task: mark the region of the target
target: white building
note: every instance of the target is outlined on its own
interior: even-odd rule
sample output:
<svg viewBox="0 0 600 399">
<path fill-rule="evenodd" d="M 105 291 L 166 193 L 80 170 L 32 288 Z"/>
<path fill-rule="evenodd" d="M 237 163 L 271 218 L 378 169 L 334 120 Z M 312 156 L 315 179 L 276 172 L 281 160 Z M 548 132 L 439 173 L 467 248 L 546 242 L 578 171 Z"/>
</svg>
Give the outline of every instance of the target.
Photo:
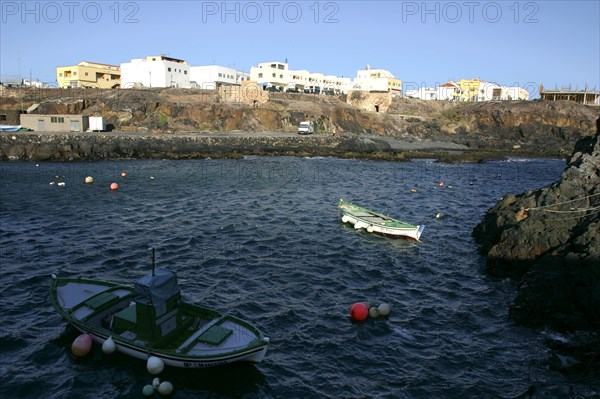
<svg viewBox="0 0 600 399">
<path fill-rule="evenodd" d="M 263 63 L 259 63 L 257 67 L 251 67 L 250 72 L 250 79 L 266 87 L 274 87 L 281 91 L 295 91 L 317 93 L 327 92 L 342 93 L 351 81 L 350 78 L 339 77 L 332 75 L 325 75 L 321 73 L 312 73 L 306 70 L 290 70 L 288 64 L 283 62 L 267 62 Z"/>
<path fill-rule="evenodd" d="M 423 100 L 438 100 L 438 88 L 422 87 L 418 88 L 420 89 L 406 90 L 405 95 L 406 97 L 418 99 Z"/>
<path fill-rule="evenodd" d="M 169 87 L 190 88 L 190 73 L 189 66 L 186 61 L 164 56 L 149 56 L 145 58 L 132 59 L 131 62 L 121 64 L 120 68 L 121 72 L 121 88 L 132 88 L 137 86 L 150 87 Z"/>
<path fill-rule="evenodd" d="M 210 65 L 206 66 L 196 66 L 190 67 L 190 82 L 192 86 L 204 89 L 216 89 L 217 85 L 240 85 L 245 80 L 250 80 L 250 74 L 232 68 L 215 65 Z"/>
<path fill-rule="evenodd" d="M 352 90 L 360 90 L 384 92 L 385 91 L 390 92 L 394 95 L 401 95 L 402 89 L 402 81 L 394 76 L 391 72 L 383 69 L 371 69 L 370 65 L 367 65 L 365 69 L 361 70 L 357 70 L 357 75 L 352 82 Z"/>
</svg>

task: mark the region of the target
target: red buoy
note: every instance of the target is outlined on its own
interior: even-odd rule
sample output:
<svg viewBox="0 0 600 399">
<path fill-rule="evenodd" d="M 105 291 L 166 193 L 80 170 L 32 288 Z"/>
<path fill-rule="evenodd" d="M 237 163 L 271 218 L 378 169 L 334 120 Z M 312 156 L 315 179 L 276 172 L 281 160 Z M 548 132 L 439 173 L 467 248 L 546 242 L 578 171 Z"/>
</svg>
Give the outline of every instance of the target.
<svg viewBox="0 0 600 399">
<path fill-rule="evenodd" d="M 112 184 L 111 182 L 110 189 L 114 191 L 117 190 L 118 190 L 119 186 L 117 183 L 113 182 Z"/>
<path fill-rule="evenodd" d="M 356 303 L 351 306 L 350 311 L 350 315 L 353 321 L 363 321 L 367 319 L 369 312 L 369 310 L 367 306 L 363 303 Z"/>
<path fill-rule="evenodd" d="M 80 334 L 74 341 L 71 348 L 72 352 L 75 356 L 80 357 L 87 355 L 90 351 L 92 347 L 92 337 L 88 334 Z"/>
</svg>

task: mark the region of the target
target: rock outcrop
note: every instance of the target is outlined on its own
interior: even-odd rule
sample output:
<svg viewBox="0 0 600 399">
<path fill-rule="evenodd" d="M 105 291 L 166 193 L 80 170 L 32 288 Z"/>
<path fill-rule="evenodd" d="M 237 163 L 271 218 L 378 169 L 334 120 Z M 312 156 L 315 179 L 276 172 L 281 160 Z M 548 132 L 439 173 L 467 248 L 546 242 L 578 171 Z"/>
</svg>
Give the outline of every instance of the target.
<svg viewBox="0 0 600 399">
<path fill-rule="evenodd" d="M 548 187 L 518 195 L 507 195 L 488 211 L 482 222 L 474 229 L 473 234 L 487 258 L 487 272 L 497 276 L 513 275 L 522 276 L 517 296 L 510 308 L 510 314 L 514 319 L 531 326 L 547 326 L 561 330 L 600 329 L 600 118 L 596 120 L 597 132 L 594 137 L 586 137 L 578 141 L 560 180 Z"/>
</svg>

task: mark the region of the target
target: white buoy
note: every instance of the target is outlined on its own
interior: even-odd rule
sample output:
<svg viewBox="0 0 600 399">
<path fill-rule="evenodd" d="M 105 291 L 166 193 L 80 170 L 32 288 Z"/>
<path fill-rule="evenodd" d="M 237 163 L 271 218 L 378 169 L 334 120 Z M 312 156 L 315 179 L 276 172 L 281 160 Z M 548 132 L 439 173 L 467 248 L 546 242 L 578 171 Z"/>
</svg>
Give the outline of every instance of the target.
<svg viewBox="0 0 600 399">
<path fill-rule="evenodd" d="M 157 378 L 154 378 L 152 382 L 152 386 L 156 389 L 158 389 L 158 388 L 160 384 L 160 380 L 157 376 Z"/>
<path fill-rule="evenodd" d="M 163 360 L 157 357 L 153 356 L 152 356 L 148 358 L 147 363 L 147 369 L 150 374 L 156 375 L 160 374 L 163 370 L 164 368 L 164 364 Z"/>
<path fill-rule="evenodd" d="M 383 303 L 379 305 L 377 309 L 380 316 L 387 317 L 390 313 L 391 309 L 390 305 L 386 303 Z"/>
<path fill-rule="evenodd" d="M 57 185 L 60 187 L 63 187 L 67 184 L 64 182 L 59 182 Z"/>
<path fill-rule="evenodd" d="M 87 176 L 84 181 L 85 181 L 86 184 L 90 184 L 93 183 L 94 180 L 93 177 L 89 176 Z"/>
<path fill-rule="evenodd" d="M 173 386 L 171 382 L 165 381 L 159 384 L 158 390 L 159 394 L 164 395 L 170 395 L 173 391 Z"/>
<path fill-rule="evenodd" d="M 111 335 L 102 345 L 102 351 L 106 354 L 113 354 L 116 350 L 116 345 Z"/>
</svg>

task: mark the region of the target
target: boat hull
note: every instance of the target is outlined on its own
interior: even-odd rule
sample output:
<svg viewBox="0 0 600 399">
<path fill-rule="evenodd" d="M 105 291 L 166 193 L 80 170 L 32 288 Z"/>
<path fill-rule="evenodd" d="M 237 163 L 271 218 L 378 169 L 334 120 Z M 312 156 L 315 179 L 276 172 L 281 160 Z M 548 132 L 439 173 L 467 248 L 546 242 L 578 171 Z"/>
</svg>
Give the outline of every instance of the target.
<svg viewBox="0 0 600 399">
<path fill-rule="evenodd" d="M 137 347 L 121 341 L 113 336 L 111 336 L 115 342 L 117 352 L 142 360 L 146 360 L 151 356 L 160 358 L 166 365 L 179 368 L 205 368 L 216 367 L 239 362 L 245 362 L 258 364 L 263 360 L 267 352 L 268 346 L 266 345 L 262 347 L 252 349 L 245 352 L 230 356 L 217 356 L 213 358 L 202 358 L 204 359 L 185 357 L 180 357 L 159 352 L 152 352 L 144 348 Z M 92 337 L 93 341 L 101 345 L 110 337 L 102 335 L 95 331 L 78 326 L 73 326 L 82 333 L 87 333 Z"/>
</svg>

